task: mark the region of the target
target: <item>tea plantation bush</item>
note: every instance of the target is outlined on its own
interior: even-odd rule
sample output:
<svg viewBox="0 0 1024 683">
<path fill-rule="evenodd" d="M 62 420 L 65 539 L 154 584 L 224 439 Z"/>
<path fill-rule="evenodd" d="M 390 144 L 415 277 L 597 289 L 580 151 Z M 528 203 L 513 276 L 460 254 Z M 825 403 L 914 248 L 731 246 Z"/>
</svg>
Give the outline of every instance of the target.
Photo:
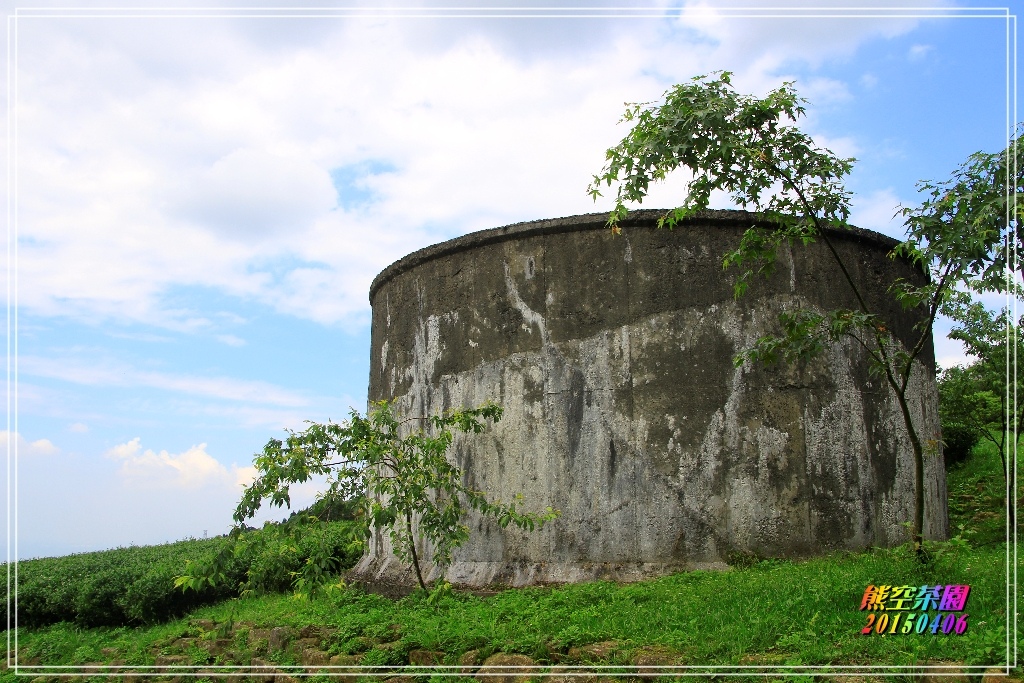
<svg viewBox="0 0 1024 683">
<path fill-rule="evenodd" d="M 194 595 L 184 595 L 173 589 L 173 577 L 181 573 L 187 559 L 200 559 L 214 555 L 226 541 L 220 537 L 206 540 L 189 540 L 166 545 L 120 548 L 106 551 L 24 561 L 17 564 L 17 623 L 21 626 L 35 627 L 62 621 L 72 621 L 84 626 L 117 625 L 154 621 L 182 614 L 198 605 L 230 597 L 232 593 L 227 586 Z M 235 584 L 244 577 L 244 567 L 235 568 Z M 149 590 L 138 590 L 137 585 L 146 586 Z"/>
<path fill-rule="evenodd" d="M 174 578 L 185 572 L 186 562 L 204 563 L 219 555 L 232 542 L 227 538 L 182 541 L 166 545 L 120 548 L 106 551 L 24 561 L 17 564 L 17 622 L 20 627 L 35 627 L 65 621 L 88 627 L 129 625 L 158 622 L 179 616 L 199 606 L 234 597 L 244 590 L 270 592 L 290 589 L 294 572 L 299 571 L 312 551 L 327 548 L 340 559 L 339 568 L 346 569 L 354 565 L 362 551 L 361 545 L 352 541 L 351 522 L 343 521 L 308 526 L 301 534 L 288 534 L 276 525 L 246 532 L 224 569 L 225 579 L 214 586 L 186 592 L 174 587 Z M 6 609 L 6 597 L 0 597 Z"/>
<path fill-rule="evenodd" d="M 360 534 L 358 542 L 352 538 L 357 526 L 351 521 L 340 522 L 267 526 L 237 541 L 235 547 L 236 559 L 245 567 L 245 577 L 237 586 L 237 591 L 250 591 L 254 593 L 281 592 L 291 590 L 296 574 L 302 572 L 307 559 L 329 557 L 338 558 L 337 568 L 339 572 L 354 566 L 363 552 L 363 542 Z"/>
</svg>

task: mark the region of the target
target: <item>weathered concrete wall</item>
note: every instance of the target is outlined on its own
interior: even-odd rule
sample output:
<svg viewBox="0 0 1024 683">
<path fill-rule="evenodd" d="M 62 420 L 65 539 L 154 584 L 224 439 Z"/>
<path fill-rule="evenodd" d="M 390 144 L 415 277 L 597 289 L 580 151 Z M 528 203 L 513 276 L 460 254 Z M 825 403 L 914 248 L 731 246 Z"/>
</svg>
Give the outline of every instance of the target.
<svg viewBox="0 0 1024 683">
<path fill-rule="evenodd" d="M 775 273 L 735 301 L 731 287 L 736 271 L 723 271 L 721 263 L 752 219 L 745 212 L 713 212 L 673 231 L 654 229 L 659 211 L 633 212 L 617 238 L 604 227 L 605 213 L 534 222 L 475 233 L 409 255 L 379 274 L 372 287 L 371 401 L 397 397 L 404 414 L 422 416 L 494 400 L 505 408 L 505 419 L 485 433 L 457 440 L 452 455 L 471 486 L 506 502 L 522 491 L 527 509 L 559 508 L 563 516 L 533 534 L 471 516 L 471 539 L 457 552 L 446 578 L 466 584 L 572 581 L 598 577 L 630 579 L 682 568 L 722 567 L 734 551 L 787 557 L 905 542 L 913 508 L 913 456 L 897 403 L 882 379 L 869 375 L 866 353 L 853 342 L 834 346 L 813 363 L 735 368 L 731 358 L 777 325 L 778 312 L 800 306 L 821 310 L 856 305 L 824 244 L 782 250 Z M 874 232 L 833 234 L 834 241 L 872 307 L 885 312 L 891 330 L 909 341 L 913 323 L 885 291 L 895 277 L 922 278 L 909 264 L 885 256 L 895 242 Z M 924 438 L 935 438 L 939 430 L 933 354 L 930 342 L 911 384 L 911 406 Z M 948 535 L 943 460 L 932 457 L 926 462 L 925 534 L 933 539 Z M 407 568 L 393 558 L 386 534 L 377 534 L 353 575 L 366 580 L 412 580 Z"/>
</svg>

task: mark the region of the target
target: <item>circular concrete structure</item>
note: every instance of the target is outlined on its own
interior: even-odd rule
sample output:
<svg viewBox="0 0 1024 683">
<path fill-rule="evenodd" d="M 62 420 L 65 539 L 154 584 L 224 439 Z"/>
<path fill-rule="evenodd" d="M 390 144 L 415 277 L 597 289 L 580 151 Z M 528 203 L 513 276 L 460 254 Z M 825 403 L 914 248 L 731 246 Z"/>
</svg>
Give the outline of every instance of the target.
<svg viewBox="0 0 1024 683">
<path fill-rule="evenodd" d="M 662 211 L 631 212 L 619 237 L 605 228 L 606 213 L 538 221 L 477 232 L 415 252 L 388 267 L 373 281 L 370 400 L 397 398 L 400 413 L 416 417 L 493 400 L 505 408 L 503 420 L 482 434 L 458 438 L 451 454 L 471 486 L 505 502 L 522 492 L 526 510 L 560 509 L 563 516 L 532 534 L 471 515 L 469 541 L 457 550 L 446 576 L 453 583 L 475 585 L 573 581 L 600 578 L 627 580 L 688 568 L 723 567 L 738 554 L 789 558 L 905 542 L 913 512 L 913 456 L 898 404 L 882 378 L 870 375 L 867 354 L 852 340 L 833 346 L 808 364 L 734 367 L 733 357 L 777 326 L 778 313 L 800 306 L 821 311 L 857 306 L 824 243 L 781 249 L 773 276 L 753 282 L 740 300 L 732 296 L 736 270 L 722 270 L 722 260 L 755 218 L 739 211 L 709 211 L 670 231 L 654 227 Z M 886 257 L 895 240 L 856 228 L 829 235 L 869 302 L 901 339 L 911 340 L 913 321 L 886 292 L 897 277 L 922 280 L 925 276 L 906 262 Z M 911 381 L 910 405 L 923 438 L 937 438 L 939 431 L 933 352 L 929 342 Z M 376 532 L 352 577 L 368 581 L 413 581 L 409 568 L 393 556 L 386 533 Z M 925 468 L 925 536 L 943 539 L 947 534 L 945 475 L 941 458 L 930 457 Z M 439 576 L 428 547 L 420 547 L 431 579 Z"/>
</svg>

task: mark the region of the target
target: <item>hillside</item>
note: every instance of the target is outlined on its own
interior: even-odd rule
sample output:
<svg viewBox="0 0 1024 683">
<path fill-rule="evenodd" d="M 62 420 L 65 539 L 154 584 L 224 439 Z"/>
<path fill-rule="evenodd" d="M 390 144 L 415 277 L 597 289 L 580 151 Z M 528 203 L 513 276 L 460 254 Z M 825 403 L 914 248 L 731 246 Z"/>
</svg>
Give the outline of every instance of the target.
<svg viewBox="0 0 1024 683">
<path fill-rule="evenodd" d="M 421 591 L 397 600 L 347 587 L 311 601 L 283 593 L 247 594 L 195 609 L 184 617 L 149 625 L 92 628 L 69 621 L 18 630 L 16 635 L 21 672 L 56 681 L 52 674 L 152 666 L 150 679 L 160 681 L 234 673 L 256 680 L 285 683 L 301 675 L 355 673 L 428 677 L 431 669 L 407 670 L 404 665 L 449 667 L 433 671 L 477 675 L 481 666 L 530 666 L 576 681 L 604 678 L 631 680 L 654 673 L 650 666 L 685 665 L 689 672 L 735 672 L 739 666 L 748 673 L 858 673 L 868 679 L 880 678 L 877 663 L 908 666 L 941 665 L 979 675 L 1002 657 L 1006 646 L 1006 549 L 999 511 L 1002 482 L 994 454 L 980 446 L 971 460 L 949 473 L 951 519 L 959 537 L 931 548 L 930 559 L 922 566 L 906 547 L 798 561 L 744 559 L 727 572 L 689 572 L 624 586 L 606 582 L 502 591 L 489 597 L 444 590 L 431 597 Z M 866 587 L 880 585 L 971 585 L 963 634 L 944 634 L 941 621 L 932 632 L 932 612 L 922 633 L 862 634 L 869 614 L 859 609 Z M 589 675 L 568 677 L 569 667 L 590 667 Z M 52 561 L 71 567 L 77 556 Z M 1 678 L 15 680 L 10 669 Z"/>
</svg>

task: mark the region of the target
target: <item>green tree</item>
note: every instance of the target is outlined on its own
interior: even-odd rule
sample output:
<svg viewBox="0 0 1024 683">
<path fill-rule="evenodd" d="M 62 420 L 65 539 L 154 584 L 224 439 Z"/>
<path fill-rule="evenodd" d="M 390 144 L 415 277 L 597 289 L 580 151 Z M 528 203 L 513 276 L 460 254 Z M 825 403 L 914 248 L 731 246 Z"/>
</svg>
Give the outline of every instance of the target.
<svg viewBox="0 0 1024 683">
<path fill-rule="evenodd" d="M 729 72 L 717 72 L 668 89 L 661 104 L 629 104 L 621 121 L 632 124 L 632 129 L 618 145 L 607 150 L 604 170 L 594 177 L 587 191 L 596 201 L 603 187 L 618 183 L 615 205 L 608 224 L 617 234 L 630 202 L 642 202 L 651 182 L 664 179 L 669 172 L 683 167 L 691 173 L 682 205 L 660 218 L 658 226 L 670 228 L 709 206 L 712 191 L 725 191 L 738 206 L 757 212 L 760 224 L 745 230 L 737 248 L 724 256 L 724 266 L 740 269 L 734 288 L 737 298 L 744 293 L 752 277 L 772 272 L 778 247 L 784 243 L 805 245 L 820 240 L 832 255 L 839 275 L 857 302 L 856 308 L 818 312 L 802 309 L 779 314 L 780 333 L 766 336 L 736 356 L 735 363 L 807 360 L 842 338 L 852 338 L 870 356 L 873 371 L 882 375 L 898 402 L 913 452 L 915 477 L 915 496 L 912 541 L 920 553 L 924 512 L 924 453 L 938 450 L 939 434 L 921 434 L 906 399 L 914 363 L 926 346 L 936 314 L 958 284 L 986 269 L 1000 243 L 1000 229 L 984 222 L 967 226 L 938 219 L 929 221 L 930 239 L 920 240 L 912 234 L 892 252 L 909 259 L 931 275 L 923 286 L 901 279 L 890 290 L 899 302 L 918 316 L 914 339 L 906 345 L 888 330 L 880 314 L 869 307 L 827 231 L 848 229 L 851 193 L 842 185 L 855 160 L 841 157 L 815 144 L 812 138 L 793 125 L 806 110 L 791 81 L 761 98 L 736 93 Z"/>
<path fill-rule="evenodd" d="M 910 240 L 928 245 L 949 241 L 972 261 L 961 277 L 960 288 L 943 299 L 940 312 L 956 322 L 948 337 L 961 341 L 969 354 L 979 359 L 968 368 L 950 373 L 945 393 L 948 414 L 957 411 L 957 425 L 971 424 L 983 438 L 995 444 L 1003 465 L 1008 519 L 1012 527 L 1017 486 L 1014 463 L 1008 461 L 1007 452 L 1014 452 L 1016 444 L 1009 434 L 1018 435 L 1022 419 L 1021 408 L 1014 399 L 1020 381 L 1016 362 L 1022 347 L 1019 321 L 1013 322 L 1008 301 L 996 312 L 979 302 L 980 295 L 998 293 L 1021 299 L 1022 293 L 1020 263 L 1014 257 L 1024 246 L 1024 232 L 1021 228 L 1021 209 L 1016 202 L 1016 195 L 1024 190 L 1024 148 L 1017 144 L 1023 127 L 1018 126 L 1016 138 L 1000 153 L 974 152 L 947 180 L 922 182 L 917 185 L 926 197 L 918 208 L 903 208 Z M 963 244 L 954 244 L 960 235 Z"/>
<path fill-rule="evenodd" d="M 271 439 L 254 461 L 258 475 L 244 493 L 233 517 L 238 524 L 252 517 L 265 499 L 278 506 L 290 504 L 289 487 L 317 475 L 328 476 L 327 497 L 347 499 L 362 495 L 366 504 L 364 533 L 369 534 L 370 526 L 388 530 L 396 555 L 413 566 L 420 587 L 426 588 L 416 547 L 417 537 L 431 544 L 435 566 L 445 567 L 451 562 L 452 552 L 468 538 L 469 528 L 461 522 L 469 508 L 494 518 L 502 528 L 510 524 L 532 531 L 560 514 L 549 507 L 543 515 L 523 512 L 515 507 L 521 496 L 509 504 L 488 502 L 485 492 L 473 490 L 463 483 L 462 471 L 450 463 L 445 456 L 457 433 L 481 433 L 487 420 L 498 422 L 503 410 L 490 402 L 476 409 L 461 410 L 429 418 L 430 429 L 404 429 L 411 420 L 399 421 L 394 414 L 392 402 L 375 403 L 365 418 L 353 409 L 346 423 L 312 423 L 302 432 L 290 432 L 286 440 Z"/>
<path fill-rule="evenodd" d="M 942 433 L 944 459 L 947 468 L 966 460 L 985 432 L 985 426 L 999 409 L 998 400 L 992 392 L 983 389 L 977 369 L 972 366 L 965 367 L 954 366 L 942 370 L 938 378 L 939 402 L 939 411 Z"/>
<path fill-rule="evenodd" d="M 1024 423 L 1024 406 L 1014 400 L 1021 385 L 1021 371 L 1017 363 L 1024 358 L 1024 343 L 1019 334 L 1021 321 L 1009 321 L 1009 311 L 1005 308 L 997 314 L 975 301 L 970 303 L 960 302 L 948 307 L 949 315 L 958 323 L 949 336 L 962 342 L 968 352 L 979 360 L 965 367 L 955 367 L 945 370 L 940 381 L 940 413 L 943 417 L 944 439 L 949 440 L 946 431 L 950 426 L 953 439 L 961 432 L 968 431 L 993 444 L 999 456 L 1006 486 L 1008 518 L 1012 526 L 1014 516 L 1013 501 L 1017 486 L 1015 470 L 1009 456 L 1015 452 L 1016 440 Z"/>
<path fill-rule="evenodd" d="M 1017 404 L 1013 399 L 1021 384 L 1021 371 L 1016 360 L 1024 360 L 1024 343 L 1019 334 L 1021 321 L 1008 323 L 1008 310 L 995 314 L 977 302 L 962 310 L 956 311 L 954 319 L 960 324 L 951 331 L 950 338 L 962 341 L 969 354 L 979 359 L 962 371 L 973 375 L 974 385 L 973 397 L 963 407 L 962 414 L 983 430 L 981 436 L 996 446 L 1005 474 L 1010 470 L 1006 456 L 1014 434 L 1018 434 L 1024 423 L 1024 404 Z"/>
</svg>

